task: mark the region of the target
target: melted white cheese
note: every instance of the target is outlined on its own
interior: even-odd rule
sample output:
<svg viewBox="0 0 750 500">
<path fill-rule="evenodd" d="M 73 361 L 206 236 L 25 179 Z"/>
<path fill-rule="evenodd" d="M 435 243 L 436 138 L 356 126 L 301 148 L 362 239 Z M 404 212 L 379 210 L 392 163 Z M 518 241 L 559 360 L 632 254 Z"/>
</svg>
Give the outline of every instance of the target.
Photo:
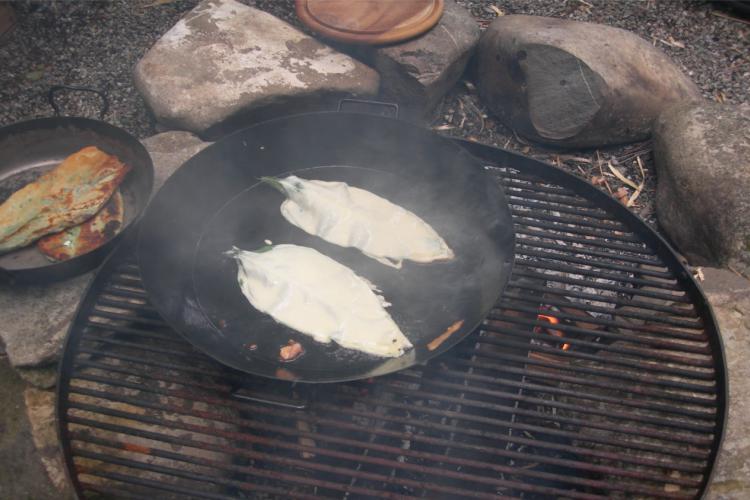
<svg viewBox="0 0 750 500">
<path fill-rule="evenodd" d="M 374 287 L 350 269 L 311 248 L 283 243 L 263 252 L 250 252 L 235 248 L 229 252 L 238 262 L 238 280 L 241 290 L 252 306 L 283 324 L 312 337 L 319 342 L 328 343 L 332 340 L 344 347 L 383 357 L 397 357 L 413 346 L 385 310 L 387 302 L 373 291 Z"/>
<path fill-rule="evenodd" d="M 431 226 L 412 212 L 368 191 L 344 183 L 302 179 L 294 176 L 278 180 L 288 198 L 281 206 L 281 213 L 290 223 L 309 233 L 339 246 L 358 248 L 366 255 L 388 265 L 399 268 L 404 259 L 422 263 L 452 259 L 454 254 L 447 244 Z"/>
</svg>

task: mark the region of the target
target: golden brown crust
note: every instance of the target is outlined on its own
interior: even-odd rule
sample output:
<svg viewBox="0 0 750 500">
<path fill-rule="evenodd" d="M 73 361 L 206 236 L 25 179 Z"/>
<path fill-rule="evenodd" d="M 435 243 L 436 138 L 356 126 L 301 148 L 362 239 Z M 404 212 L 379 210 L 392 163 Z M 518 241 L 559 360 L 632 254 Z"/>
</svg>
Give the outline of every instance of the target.
<svg viewBox="0 0 750 500">
<path fill-rule="evenodd" d="M 122 195 L 117 189 L 110 199 L 100 211 L 93 217 L 82 223 L 57 233 L 50 234 L 38 240 L 37 247 L 41 253 L 54 260 L 61 261 L 87 253 L 99 247 L 114 237 L 121 229 L 124 219 L 124 205 Z"/>
<path fill-rule="evenodd" d="M 0 207 L 0 252 L 4 252 L 25 246 L 45 235 L 57 232 L 81 223 L 96 214 L 107 201 L 129 171 L 130 167 L 95 147 L 89 146 L 71 155 L 55 168 L 13 194 Z"/>
</svg>

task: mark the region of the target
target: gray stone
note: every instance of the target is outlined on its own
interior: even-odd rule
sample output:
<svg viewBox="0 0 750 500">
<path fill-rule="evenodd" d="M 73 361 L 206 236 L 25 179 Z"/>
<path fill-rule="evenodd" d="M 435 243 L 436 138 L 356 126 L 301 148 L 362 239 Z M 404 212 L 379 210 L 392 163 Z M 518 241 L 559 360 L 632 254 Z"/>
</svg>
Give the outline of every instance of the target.
<svg viewBox="0 0 750 500">
<path fill-rule="evenodd" d="M 706 268 L 704 272 L 705 280 L 703 288 L 708 297 L 718 321 L 727 363 L 729 386 L 729 407 L 727 425 L 722 446 L 715 467 L 713 476 L 705 498 L 715 500 L 729 500 L 750 498 L 750 435 L 747 431 L 750 426 L 750 338 L 750 282 L 727 270 Z"/>
<path fill-rule="evenodd" d="M 78 303 L 92 278 L 93 272 L 61 282 L 40 286 L 0 286 L 0 314 L 4 319 L 0 331 L 11 364 L 15 367 L 28 367 L 49 364 L 57 361 L 61 352 L 63 343 L 71 321 L 74 316 Z"/>
<path fill-rule="evenodd" d="M 14 367 L 37 367 L 56 363 L 62 350 L 62 345 L 83 293 L 93 277 L 93 272 L 66 281 L 43 286 L 0 286 L 0 315 L 7 319 L 0 327 L 0 334 L 10 361 Z M 155 172 L 154 192 L 161 186 L 166 178 L 188 159 L 209 144 L 186 132 L 169 132 L 150 137 L 143 141 L 153 160 Z M 51 374 L 25 371 L 20 373 L 36 386 L 49 386 Z"/>
<path fill-rule="evenodd" d="M 438 24 L 426 33 L 414 39 L 394 45 L 374 49 L 373 62 L 381 77 L 381 93 L 384 100 L 397 103 L 403 107 L 414 108 L 416 114 L 427 116 L 442 99 L 445 94 L 460 78 L 479 40 L 480 30 L 475 20 L 467 11 L 452 0 L 446 0 L 443 14 Z"/>
<path fill-rule="evenodd" d="M 57 379 L 58 365 L 56 364 L 38 367 L 29 367 L 25 368 L 21 367 L 16 367 L 16 371 L 23 380 L 34 387 L 41 389 L 51 389 L 56 385 Z"/>
<path fill-rule="evenodd" d="M 714 103 L 705 103 L 698 105 L 683 105 L 670 108 L 659 117 L 654 129 L 654 154 L 657 176 L 656 206 L 659 223 L 684 255 L 695 265 L 734 266 L 741 270 L 750 270 L 750 107 L 739 107 Z"/>
<path fill-rule="evenodd" d="M 340 97 L 349 95 L 365 97 L 377 95 L 380 79 L 374 70 L 350 57 L 334 50 L 268 13 L 241 4 L 233 0 L 205 0 L 199 4 L 164 35 L 137 64 L 134 75 L 136 86 L 160 122 L 169 127 L 201 133 L 231 117 L 271 106 L 318 104 L 337 101 Z"/>
<path fill-rule="evenodd" d="M 157 134 L 141 141 L 148 151 L 153 161 L 155 173 L 154 178 L 154 193 L 161 187 L 166 179 L 170 176 L 186 161 L 212 143 L 202 141 L 192 133 L 176 131 Z"/>
<path fill-rule="evenodd" d="M 41 390 L 29 387 L 24 393 L 25 404 L 34 443 L 42 463 L 52 484 L 61 492 L 63 497 L 70 497 L 71 493 L 64 469 L 63 462 L 57 437 L 55 414 L 55 392 Z"/>
<path fill-rule="evenodd" d="M 701 99 L 698 88 L 668 57 L 649 43 L 628 31 L 604 25 L 536 16 L 511 15 L 497 18 L 482 35 L 478 51 L 478 89 L 487 107 L 512 129 L 535 141 L 569 147 L 595 147 L 645 139 L 650 133 L 653 122 L 661 111 L 670 105 L 684 101 Z"/>
</svg>

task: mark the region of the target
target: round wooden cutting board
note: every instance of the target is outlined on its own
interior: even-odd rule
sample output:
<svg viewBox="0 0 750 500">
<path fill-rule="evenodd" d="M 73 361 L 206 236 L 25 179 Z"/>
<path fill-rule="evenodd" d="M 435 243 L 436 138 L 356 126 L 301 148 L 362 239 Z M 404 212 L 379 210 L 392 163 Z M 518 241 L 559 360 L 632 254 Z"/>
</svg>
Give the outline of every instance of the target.
<svg viewBox="0 0 750 500">
<path fill-rule="evenodd" d="M 411 38 L 427 31 L 438 22 L 443 12 L 444 0 L 296 0 L 296 9 L 299 19 L 312 30 L 325 37 L 343 42 L 362 44 L 378 44 L 393 43 Z"/>
</svg>

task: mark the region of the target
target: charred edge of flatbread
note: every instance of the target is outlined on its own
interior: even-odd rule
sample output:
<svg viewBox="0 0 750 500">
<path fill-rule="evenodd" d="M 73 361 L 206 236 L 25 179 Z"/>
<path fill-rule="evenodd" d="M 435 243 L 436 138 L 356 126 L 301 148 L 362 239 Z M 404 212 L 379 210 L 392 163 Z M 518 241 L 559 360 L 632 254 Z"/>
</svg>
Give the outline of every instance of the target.
<svg viewBox="0 0 750 500">
<path fill-rule="evenodd" d="M 60 232 L 43 237 L 37 243 L 38 250 L 52 260 L 61 261 L 85 254 L 101 246 L 118 234 L 124 224 L 124 204 L 122 196 L 118 188 L 104 207 L 91 218 L 84 222 Z"/>
</svg>

